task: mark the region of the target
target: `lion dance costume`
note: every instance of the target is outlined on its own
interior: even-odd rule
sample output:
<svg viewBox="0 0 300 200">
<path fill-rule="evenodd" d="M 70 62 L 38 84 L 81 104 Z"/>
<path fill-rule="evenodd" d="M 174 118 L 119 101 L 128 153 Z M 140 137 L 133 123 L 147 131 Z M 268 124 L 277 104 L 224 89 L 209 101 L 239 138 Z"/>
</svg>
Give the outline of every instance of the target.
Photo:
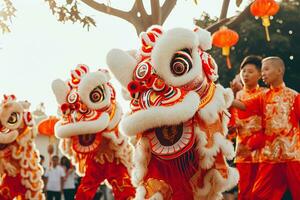
<svg viewBox="0 0 300 200">
<path fill-rule="evenodd" d="M 102 70 L 91 73 L 86 65 L 78 65 L 76 69 L 71 72 L 71 79 L 66 82 L 58 79 L 53 82 L 52 87 L 60 107 L 61 115 L 61 120 L 55 126 L 55 135 L 61 139 L 60 143 L 60 147 L 63 153 L 72 160 L 72 162 L 76 167 L 78 174 L 83 176 L 79 187 L 76 194 L 76 200 L 88 200 L 93 198 L 100 184 L 105 180 L 109 182 L 113 189 L 115 199 L 120 199 L 124 200 L 134 197 L 135 191 L 131 183 L 128 171 L 132 168 L 131 166 L 132 148 L 127 141 L 126 138 L 118 133 L 118 126 L 122 113 L 120 106 L 116 103 L 115 96 L 115 92 L 109 81 L 108 71 Z"/>
<path fill-rule="evenodd" d="M 43 170 L 39 162 L 39 153 L 37 150 L 33 141 L 35 135 L 32 130 L 33 122 L 30 112 L 28 111 L 30 103 L 26 102 L 17 102 L 14 94 L 9 96 L 4 96 L 4 99 L 0 105 L 0 200 L 11 200 L 16 197 L 19 199 L 28 199 L 43 200 L 45 198 L 42 192 L 43 185 L 42 178 Z"/>
<path fill-rule="evenodd" d="M 177 28 L 164 32 L 160 26 L 152 26 L 145 32 L 141 33 L 141 48 L 138 52 L 130 51 L 126 52 L 118 49 L 111 50 L 107 56 L 107 63 L 114 75 L 127 90 L 131 101 L 131 112 L 120 121 L 120 130 L 125 134 L 136 139 L 134 155 L 134 166 L 131 177 L 133 184 L 136 188 L 136 199 L 162 199 L 166 200 L 199 199 L 222 199 L 222 192 L 234 186 L 238 181 L 238 174 L 237 170 L 228 166 L 225 160 L 234 158 L 234 151 L 232 143 L 226 139 L 228 118 L 227 108 L 231 105 L 233 98 L 232 91 L 214 83 L 218 77 L 216 64 L 210 55 L 203 50 L 211 48 L 211 40 L 210 33 L 197 27 L 194 31 L 181 28 Z"/>
</svg>

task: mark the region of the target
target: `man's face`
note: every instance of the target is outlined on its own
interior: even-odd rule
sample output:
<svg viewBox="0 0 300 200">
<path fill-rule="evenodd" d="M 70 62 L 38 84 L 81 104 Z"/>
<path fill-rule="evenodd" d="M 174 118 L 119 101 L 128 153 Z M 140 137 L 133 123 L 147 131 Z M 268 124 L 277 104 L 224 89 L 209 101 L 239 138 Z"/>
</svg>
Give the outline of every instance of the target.
<svg viewBox="0 0 300 200">
<path fill-rule="evenodd" d="M 270 60 L 269 60 L 262 62 L 262 79 L 266 84 L 271 85 L 282 76 L 282 72 L 279 66 L 275 66 L 275 63 Z"/>
<path fill-rule="evenodd" d="M 258 83 L 259 78 L 260 80 L 260 72 L 256 67 L 254 64 L 246 64 L 241 71 L 241 73 L 240 73 L 243 84 L 247 86 L 256 86 Z"/>
<path fill-rule="evenodd" d="M 53 157 L 52 160 L 53 165 L 54 167 L 58 165 L 58 158 L 57 157 Z"/>
</svg>

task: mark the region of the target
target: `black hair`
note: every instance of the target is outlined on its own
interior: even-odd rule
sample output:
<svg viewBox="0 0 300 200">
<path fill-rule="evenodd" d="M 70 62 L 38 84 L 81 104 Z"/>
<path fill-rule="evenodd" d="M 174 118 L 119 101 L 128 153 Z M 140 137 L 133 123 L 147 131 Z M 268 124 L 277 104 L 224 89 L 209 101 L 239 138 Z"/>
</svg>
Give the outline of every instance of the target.
<svg viewBox="0 0 300 200">
<path fill-rule="evenodd" d="M 251 64 L 255 65 L 256 69 L 260 71 L 261 70 L 262 62 L 262 57 L 254 55 L 250 55 L 246 57 L 245 57 L 242 62 L 240 66 L 240 70 L 242 70 L 243 69 L 245 65 L 250 64 Z"/>
<path fill-rule="evenodd" d="M 70 169 L 71 165 L 71 163 L 69 159 L 65 156 L 64 156 L 62 157 L 61 158 L 60 163 L 61 165 L 66 167 L 66 169 Z"/>
</svg>

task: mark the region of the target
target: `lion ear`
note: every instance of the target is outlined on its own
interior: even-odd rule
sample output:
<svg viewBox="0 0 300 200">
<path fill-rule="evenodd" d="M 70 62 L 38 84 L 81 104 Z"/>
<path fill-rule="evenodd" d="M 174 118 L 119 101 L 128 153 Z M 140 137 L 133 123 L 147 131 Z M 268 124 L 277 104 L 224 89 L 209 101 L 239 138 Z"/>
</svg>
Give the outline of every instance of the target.
<svg viewBox="0 0 300 200">
<path fill-rule="evenodd" d="M 121 84 L 123 87 L 127 88 L 128 83 L 132 80 L 133 71 L 137 64 L 137 60 L 133 57 L 134 52 L 132 51 L 127 52 L 119 49 L 111 49 L 107 55 L 107 64 L 110 70 L 115 77 Z"/>
<path fill-rule="evenodd" d="M 28 111 L 31 105 L 31 103 L 26 100 L 24 101 L 20 101 L 18 102 L 22 107 L 25 111 Z"/>
<path fill-rule="evenodd" d="M 52 82 L 52 89 L 58 103 L 61 104 L 65 103 L 69 88 L 67 84 L 68 83 L 66 83 L 60 79 L 57 79 Z"/>
<path fill-rule="evenodd" d="M 198 38 L 199 46 L 203 51 L 208 50 L 212 48 L 212 40 L 211 33 L 208 31 L 199 27 L 196 27 L 194 30 L 194 32 L 197 34 Z"/>
</svg>

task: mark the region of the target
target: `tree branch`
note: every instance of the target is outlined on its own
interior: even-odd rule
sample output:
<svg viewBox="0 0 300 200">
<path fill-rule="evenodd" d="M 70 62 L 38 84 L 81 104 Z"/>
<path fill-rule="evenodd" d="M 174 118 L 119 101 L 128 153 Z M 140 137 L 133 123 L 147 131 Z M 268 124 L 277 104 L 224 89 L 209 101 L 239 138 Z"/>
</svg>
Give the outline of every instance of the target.
<svg viewBox="0 0 300 200">
<path fill-rule="evenodd" d="M 177 0 L 165 0 L 165 1 L 161 9 L 162 16 L 161 19 L 161 24 L 163 24 L 169 15 L 171 11 L 172 11 L 175 6 L 177 2 Z"/>
<path fill-rule="evenodd" d="M 113 8 L 108 6 L 103 3 L 98 3 L 92 0 L 80 0 L 84 3 L 90 7 L 100 12 L 111 15 L 115 16 L 130 22 L 131 19 L 130 16 L 129 12 L 127 12 L 117 9 Z"/>
<path fill-rule="evenodd" d="M 219 19 L 220 20 L 221 20 L 227 17 L 228 8 L 229 6 L 230 0 L 223 0 L 222 8 L 221 13 Z"/>
<path fill-rule="evenodd" d="M 151 0 L 151 12 L 152 20 L 152 24 L 157 24 L 161 25 L 161 8 L 159 4 L 159 0 Z"/>
<path fill-rule="evenodd" d="M 136 16 L 137 12 L 140 12 L 141 16 L 147 16 L 147 13 L 144 7 L 144 5 L 142 1 L 143 0 L 136 0 L 131 10 L 130 9 L 130 13 L 134 13 L 130 15 L 132 15 Z"/>
<path fill-rule="evenodd" d="M 230 18 L 226 18 L 219 21 L 213 24 L 206 28 L 206 30 L 210 31 L 212 33 L 216 31 L 222 26 L 226 26 L 230 28 L 233 28 L 238 25 L 250 15 L 250 9 L 251 3 L 238 15 Z"/>
</svg>

